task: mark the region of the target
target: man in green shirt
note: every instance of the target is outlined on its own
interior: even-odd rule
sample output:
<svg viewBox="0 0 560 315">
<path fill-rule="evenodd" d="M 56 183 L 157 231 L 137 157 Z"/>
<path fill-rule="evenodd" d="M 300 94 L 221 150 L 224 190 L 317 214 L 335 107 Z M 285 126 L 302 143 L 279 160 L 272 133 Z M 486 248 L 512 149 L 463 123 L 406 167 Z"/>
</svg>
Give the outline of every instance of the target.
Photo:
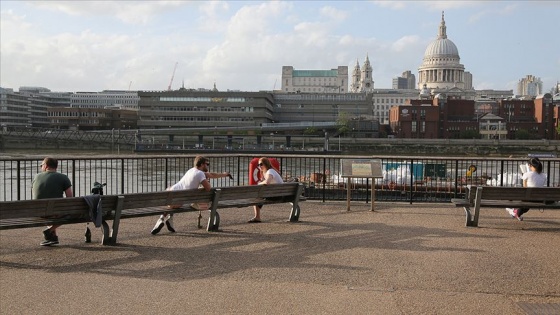
<svg viewBox="0 0 560 315">
<path fill-rule="evenodd" d="M 42 172 L 35 176 L 32 183 L 32 189 L 33 199 L 45 199 L 52 198 L 73 197 L 72 185 L 70 180 L 67 175 L 63 174 L 57 172 L 58 162 L 57 160 L 51 157 L 46 157 L 43 161 L 41 165 Z M 42 246 L 48 246 L 58 244 L 58 237 L 55 230 L 61 225 L 54 225 L 52 226 L 48 226 L 43 232 L 45 240 L 39 244 Z"/>
</svg>

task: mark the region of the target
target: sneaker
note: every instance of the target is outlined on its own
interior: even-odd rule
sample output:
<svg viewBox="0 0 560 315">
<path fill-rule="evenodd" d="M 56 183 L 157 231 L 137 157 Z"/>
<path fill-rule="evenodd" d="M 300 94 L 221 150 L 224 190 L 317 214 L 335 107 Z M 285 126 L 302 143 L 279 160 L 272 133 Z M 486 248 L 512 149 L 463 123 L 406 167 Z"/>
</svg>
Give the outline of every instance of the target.
<svg viewBox="0 0 560 315">
<path fill-rule="evenodd" d="M 513 214 L 514 212 L 514 216 L 513 217 L 520 221 L 523 221 L 523 218 L 522 217 L 518 215 L 519 211 L 519 209 L 514 209 Z"/>
<path fill-rule="evenodd" d="M 176 232 L 173 226 L 173 216 L 172 214 L 168 214 L 167 217 L 168 217 L 166 221 L 165 220 L 165 224 L 169 232 L 175 233 Z"/>
<path fill-rule="evenodd" d="M 40 243 L 41 246 L 49 246 L 59 244 L 58 237 L 58 236 L 48 230 L 43 231 L 43 232 L 46 238 L 48 233 L 49 234 L 48 239 L 45 240 Z"/>
<path fill-rule="evenodd" d="M 513 218 L 515 218 L 515 211 L 514 213 L 515 209 L 513 208 L 506 208 L 506 210 L 510 215 Z"/>
<path fill-rule="evenodd" d="M 46 240 L 46 241 L 50 239 L 52 233 L 50 229 L 51 228 L 45 228 L 47 229 L 43 230 L 44 240 Z"/>
<path fill-rule="evenodd" d="M 160 232 L 163 227 L 165 224 L 165 216 L 163 215 L 161 215 L 159 219 L 157 221 L 154 227 L 151 232 L 152 235 L 155 235 Z"/>
</svg>

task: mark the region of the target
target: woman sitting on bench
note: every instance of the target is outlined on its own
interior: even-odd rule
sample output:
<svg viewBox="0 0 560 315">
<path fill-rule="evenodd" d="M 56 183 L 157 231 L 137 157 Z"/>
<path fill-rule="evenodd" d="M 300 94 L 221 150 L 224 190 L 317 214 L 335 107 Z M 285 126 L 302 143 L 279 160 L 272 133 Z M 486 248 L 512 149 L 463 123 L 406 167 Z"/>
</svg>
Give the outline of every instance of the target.
<svg viewBox="0 0 560 315">
<path fill-rule="evenodd" d="M 546 175 L 542 173 L 543 169 L 542 162 L 537 158 L 531 158 L 528 163 L 529 167 L 529 171 L 522 175 L 523 187 L 545 187 L 547 178 Z M 506 208 L 511 217 L 522 221 L 523 219 L 522 215 L 530 210 L 528 208 L 516 208 L 518 209 L 510 208 Z"/>
<path fill-rule="evenodd" d="M 257 184 L 261 185 L 272 184 L 279 184 L 284 182 L 281 176 L 278 171 L 274 169 L 269 159 L 265 157 L 259 158 L 258 165 L 259 169 L 262 175 L 262 180 Z M 254 206 L 254 217 L 247 222 L 249 223 L 260 223 L 261 221 L 260 214 L 263 204 L 258 205 Z"/>
</svg>

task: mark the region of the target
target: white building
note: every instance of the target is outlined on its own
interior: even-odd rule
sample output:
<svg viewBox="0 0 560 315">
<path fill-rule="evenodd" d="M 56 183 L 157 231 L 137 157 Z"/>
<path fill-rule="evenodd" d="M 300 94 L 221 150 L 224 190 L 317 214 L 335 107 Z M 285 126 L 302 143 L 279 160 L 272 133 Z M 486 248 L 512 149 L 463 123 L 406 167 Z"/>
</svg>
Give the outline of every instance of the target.
<svg viewBox="0 0 560 315">
<path fill-rule="evenodd" d="M 414 99 L 418 99 L 418 90 L 414 89 L 398 89 L 400 90 L 392 89 L 376 89 L 371 93 L 372 97 L 372 112 L 373 118 L 378 120 L 380 124 L 389 124 L 389 114 L 391 106 L 396 106 L 403 105 L 407 104 L 409 100 Z"/>
<path fill-rule="evenodd" d="M 101 92 L 77 92 L 71 95 L 71 107 L 84 108 L 103 108 L 124 109 L 137 110 L 139 98 L 137 91 L 105 90 Z"/>
<path fill-rule="evenodd" d="M 538 78 L 532 75 L 528 75 L 519 81 L 517 85 L 517 94 L 520 96 L 532 96 L 534 97 L 538 95 L 543 94 L 543 84 L 540 78 Z"/>
<path fill-rule="evenodd" d="M 447 36 L 445 21 L 443 11 L 442 14 L 442 19 L 439 27 L 439 31 L 437 39 L 431 42 L 428 46 L 425 52 L 422 64 L 419 68 L 418 89 L 422 89 L 425 84 L 428 89 L 439 91 L 438 93 L 453 89 L 468 90 L 472 90 L 472 74 L 465 72 L 465 68 L 460 62 L 460 58 L 458 50 L 456 46 Z"/>
<path fill-rule="evenodd" d="M 357 59 L 352 75 L 352 81 L 350 89 L 350 92 L 357 93 L 368 93 L 374 90 L 373 72 L 372 67 L 369 60 L 369 56 L 366 56 L 366 60 L 361 68 Z"/>
<path fill-rule="evenodd" d="M 282 66 L 282 92 L 287 93 L 348 93 L 348 66 L 340 66 L 336 69 L 324 70 L 296 70 L 291 66 Z"/>
</svg>

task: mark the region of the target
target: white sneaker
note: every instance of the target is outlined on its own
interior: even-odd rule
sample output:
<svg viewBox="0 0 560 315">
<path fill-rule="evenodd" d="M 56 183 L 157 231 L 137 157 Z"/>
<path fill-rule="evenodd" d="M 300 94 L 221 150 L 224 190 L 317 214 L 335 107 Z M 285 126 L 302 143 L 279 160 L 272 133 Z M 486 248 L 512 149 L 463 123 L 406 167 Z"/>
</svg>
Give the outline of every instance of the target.
<svg viewBox="0 0 560 315">
<path fill-rule="evenodd" d="M 166 218 L 164 215 L 161 215 L 159 219 L 157 221 L 154 227 L 151 232 L 152 235 L 159 233 L 165 224 Z"/>
<path fill-rule="evenodd" d="M 173 216 L 172 214 L 168 214 L 167 216 L 167 220 L 165 220 L 165 224 L 168 230 L 169 231 L 173 233 L 176 232 L 173 225 Z"/>
<path fill-rule="evenodd" d="M 506 208 L 506 210 L 510 215 L 513 218 L 515 218 L 515 211 L 514 213 L 515 209 L 513 208 Z"/>
</svg>

